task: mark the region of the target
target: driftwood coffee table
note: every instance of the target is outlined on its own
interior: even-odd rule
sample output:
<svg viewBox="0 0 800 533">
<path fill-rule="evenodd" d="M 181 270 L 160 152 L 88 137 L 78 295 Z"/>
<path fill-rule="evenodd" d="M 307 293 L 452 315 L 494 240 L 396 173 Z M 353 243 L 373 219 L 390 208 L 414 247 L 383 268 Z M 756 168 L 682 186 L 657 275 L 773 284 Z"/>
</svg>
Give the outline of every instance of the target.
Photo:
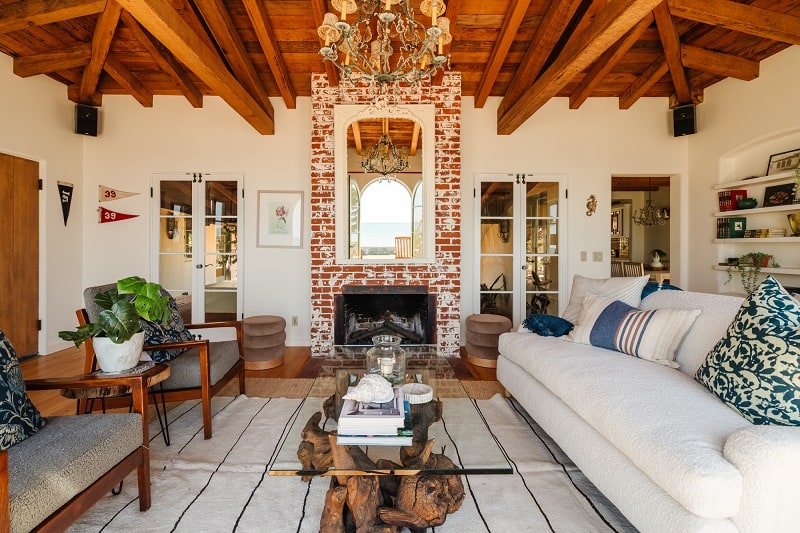
<svg viewBox="0 0 800 533">
<path fill-rule="evenodd" d="M 361 373 L 353 367 L 336 371 L 336 391 L 330 398 L 306 398 L 269 470 L 269 475 L 296 475 L 307 479 L 313 476 L 329 476 L 331 481 L 320 523 L 320 531 L 399 531 L 403 526 L 417 532 L 443 524 L 448 514 L 457 511 L 464 497 L 461 475 L 496 474 L 512 474 L 512 469 L 474 404 L 463 390 L 453 391 L 454 379 L 437 380 L 437 370 L 442 362 L 433 360 L 429 368 L 415 368 L 408 380 L 429 383 L 434 389 L 434 401 L 412 405 L 413 442 L 411 446 L 341 446 L 336 443 L 334 414 L 340 411 L 340 395 L 356 382 Z M 446 380 L 446 396 L 461 396 L 458 400 L 441 401 L 438 397 L 437 383 L 444 385 Z"/>
</svg>

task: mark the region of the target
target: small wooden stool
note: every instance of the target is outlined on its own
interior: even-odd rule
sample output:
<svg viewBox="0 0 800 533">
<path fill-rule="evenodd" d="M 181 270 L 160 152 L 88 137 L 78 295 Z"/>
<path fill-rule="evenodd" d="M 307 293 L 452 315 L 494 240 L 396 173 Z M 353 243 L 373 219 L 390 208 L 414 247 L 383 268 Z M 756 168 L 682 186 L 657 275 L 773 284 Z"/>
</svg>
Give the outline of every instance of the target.
<svg viewBox="0 0 800 533">
<path fill-rule="evenodd" d="M 474 314 L 466 318 L 466 345 L 468 362 L 477 366 L 492 368 L 497 367 L 498 345 L 499 335 L 510 330 L 512 325 L 511 320 L 504 316 L 491 314 Z"/>
<path fill-rule="evenodd" d="M 274 368 L 283 364 L 283 358 L 285 350 L 285 341 L 286 337 L 285 328 L 286 323 L 284 317 L 268 315 L 260 315 L 244 318 L 243 323 L 243 333 L 244 365 L 247 370 L 264 370 Z"/>
</svg>

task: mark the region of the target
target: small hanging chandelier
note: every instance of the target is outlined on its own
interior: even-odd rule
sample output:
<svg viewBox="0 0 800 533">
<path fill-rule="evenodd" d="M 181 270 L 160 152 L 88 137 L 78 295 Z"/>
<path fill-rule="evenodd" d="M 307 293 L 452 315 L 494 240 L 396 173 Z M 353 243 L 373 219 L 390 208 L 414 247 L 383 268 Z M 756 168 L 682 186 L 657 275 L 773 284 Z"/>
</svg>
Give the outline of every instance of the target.
<svg viewBox="0 0 800 533">
<path fill-rule="evenodd" d="M 648 198 L 643 208 L 636 210 L 632 216 L 634 223 L 647 227 L 666 225 L 669 218 L 669 208 L 658 208 L 654 206 L 652 199 L 652 192 L 651 181 L 649 178 L 648 185 Z"/>
<path fill-rule="evenodd" d="M 408 157 L 408 147 L 398 148 L 392 143 L 388 130 L 388 118 L 383 118 L 383 132 L 379 140 L 369 154 L 363 154 L 361 164 L 365 171 L 380 174 L 382 178 L 387 178 L 390 174 L 394 174 L 403 170 L 409 166 Z"/>
<path fill-rule="evenodd" d="M 444 0 L 421 0 L 420 11 L 431 18 L 432 24 L 429 29 L 414 18 L 414 11 L 409 0 L 332 0 L 333 7 L 341 14 L 326 13 L 322 24 L 318 29 L 318 35 L 326 41 L 319 53 L 338 68 L 346 79 L 356 82 L 385 84 L 402 80 L 413 84 L 430 77 L 445 66 L 449 59 L 443 52 L 444 46 L 453 41 L 449 30 L 450 20 L 442 16 L 446 8 Z M 358 12 L 357 19 L 352 25 L 346 21 L 346 15 Z"/>
</svg>

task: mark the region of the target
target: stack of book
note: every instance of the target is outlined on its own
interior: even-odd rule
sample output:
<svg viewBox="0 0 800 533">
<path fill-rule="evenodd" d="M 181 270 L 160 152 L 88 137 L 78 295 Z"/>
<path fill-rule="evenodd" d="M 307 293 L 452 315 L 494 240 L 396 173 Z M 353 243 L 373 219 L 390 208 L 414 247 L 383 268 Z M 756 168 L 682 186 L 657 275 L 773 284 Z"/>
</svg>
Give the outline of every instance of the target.
<svg viewBox="0 0 800 533">
<path fill-rule="evenodd" d="M 404 400 L 403 395 L 399 387 L 394 387 L 394 399 L 385 403 L 364 403 L 345 398 L 338 421 L 337 444 L 344 445 L 408 446 L 412 444 L 412 435 L 410 411 Z"/>
<path fill-rule="evenodd" d="M 746 230 L 744 237 L 747 238 L 771 238 L 786 237 L 786 230 L 779 228 L 763 228 L 761 229 L 756 229 Z"/>
<path fill-rule="evenodd" d="M 719 211 L 730 211 L 739 209 L 737 203 L 740 198 L 747 198 L 747 190 L 722 190 L 718 192 L 718 199 Z"/>
</svg>

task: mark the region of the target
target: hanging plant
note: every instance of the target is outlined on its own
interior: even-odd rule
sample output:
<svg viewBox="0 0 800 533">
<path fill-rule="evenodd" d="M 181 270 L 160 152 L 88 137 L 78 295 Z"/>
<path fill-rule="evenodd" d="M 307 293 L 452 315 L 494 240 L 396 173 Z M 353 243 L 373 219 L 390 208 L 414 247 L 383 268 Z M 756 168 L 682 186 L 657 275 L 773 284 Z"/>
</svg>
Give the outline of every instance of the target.
<svg viewBox="0 0 800 533">
<path fill-rule="evenodd" d="M 727 271 L 727 279 L 726 284 L 732 281 L 734 269 L 738 271 L 742 285 L 748 295 L 755 291 L 760 283 L 760 276 L 761 268 L 770 267 L 776 268 L 780 266 L 774 259 L 772 255 L 761 252 L 749 252 L 739 257 L 735 265 L 728 266 Z"/>
</svg>

